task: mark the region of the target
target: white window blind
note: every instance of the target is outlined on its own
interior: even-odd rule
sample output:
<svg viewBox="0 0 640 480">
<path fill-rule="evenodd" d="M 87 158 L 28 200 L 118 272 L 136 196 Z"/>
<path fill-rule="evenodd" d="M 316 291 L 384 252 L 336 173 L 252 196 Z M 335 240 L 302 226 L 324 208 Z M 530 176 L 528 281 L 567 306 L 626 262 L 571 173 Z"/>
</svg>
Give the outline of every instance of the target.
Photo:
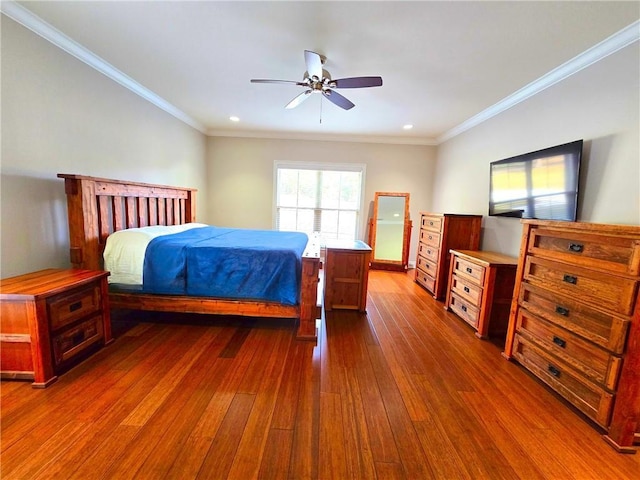
<svg viewBox="0 0 640 480">
<path fill-rule="evenodd" d="M 275 221 L 277 230 L 298 231 L 311 235 L 317 232 L 323 239 L 336 239 L 355 240 L 358 234 L 364 175 L 364 165 L 350 165 L 346 166 L 330 164 L 323 165 L 295 164 L 276 162 L 275 169 Z"/>
</svg>

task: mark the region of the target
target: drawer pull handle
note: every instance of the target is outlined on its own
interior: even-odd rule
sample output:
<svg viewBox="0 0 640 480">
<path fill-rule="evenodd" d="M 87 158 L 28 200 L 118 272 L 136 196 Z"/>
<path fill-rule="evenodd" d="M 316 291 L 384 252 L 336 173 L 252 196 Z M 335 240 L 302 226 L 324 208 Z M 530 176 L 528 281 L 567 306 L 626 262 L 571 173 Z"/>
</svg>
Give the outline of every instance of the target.
<svg viewBox="0 0 640 480">
<path fill-rule="evenodd" d="M 569 243 L 568 248 L 571 252 L 578 253 L 579 253 L 583 252 L 584 246 L 581 244 L 573 243 Z"/>
<path fill-rule="evenodd" d="M 561 306 L 556 306 L 555 311 L 557 313 L 563 316 L 567 316 L 569 315 L 569 311 L 568 309 Z"/>
<path fill-rule="evenodd" d="M 571 275 L 565 274 L 563 277 L 563 281 L 574 285 L 577 283 L 577 277 Z"/>
<path fill-rule="evenodd" d="M 72 337 L 72 341 L 74 345 L 77 345 L 84 341 L 85 337 L 85 332 L 83 331 L 81 331 L 77 333 Z"/>
<path fill-rule="evenodd" d="M 432 240 L 433 238 L 430 234 L 428 237 L 429 240 Z"/>
<path fill-rule="evenodd" d="M 78 301 L 69 305 L 69 311 L 72 312 L 81 309 L 82 305 L 82 301 Z"/>
<path fill-rule="evenodd" d="M 467 307 L 464 305 L 462 305 L 461 308 L 462 311 L 467 312 Z"/>
<path fill-rule="evenodd" d="M 429 224 L 431 226 L 435 225 L 434 224 L 433 221 L 430 221 Z"/>
<path fill-rule="evenodd" d="M 470 291 L 469 287 L 465 286 L 463 289 L 466 293 L 470 293 Z"/>
<path fill-rule="evenodd" d="M 431 255 L 429 254 L 431 254 L 431 250 L 427 250 L 427 254 Z"/>
<path fill-rule="evenodd" d="M 471 274 L 472 272 L 473 274 L 473 269 L 469 267 L 468 268 L 467 266 L 466 271 Z"/>
<path fill-rule="evenodd" d="M 554 336 L 553 339 L 553 343 L 554 343 L 560 347 L 563 348 L 567 347 L 566 346 L 566 341 L 559 337 L 558 336 Z"/>
<path fill-rule="evenodd" d="M 549 373 L 554 376 L 554 377 L 559 378 L 561 373 L 560 370 L 553 366 L 554 365 L 549 365 L 548 368 Z"/>
</svg>

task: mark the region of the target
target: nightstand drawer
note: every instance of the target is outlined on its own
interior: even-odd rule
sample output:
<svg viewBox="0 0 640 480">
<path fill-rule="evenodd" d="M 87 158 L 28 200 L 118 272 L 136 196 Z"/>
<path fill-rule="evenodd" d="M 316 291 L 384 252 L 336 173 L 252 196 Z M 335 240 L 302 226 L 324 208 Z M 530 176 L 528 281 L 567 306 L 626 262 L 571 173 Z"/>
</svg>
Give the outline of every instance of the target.
<svg viewBox="0 0 640 480">
<path fill-rule="evenodd" d="M 100 287 L 94 284 L 86 288 L 79 289 L 65 294 L 53 297 L 47 301 L 47 306 L 49 311 L 50 325 L 51 330 L 55 331 L 84 317 L 100 310 L 101 306 Z"/>
<path fill-rule="evenodd" d="M 59 365 L 76 355 L 103 338 L 103 327 L 101 315 L 97 315 L 69 329 L 57 334 L 52 337 L 53 356 L 56 365 Z"/>
</svg>

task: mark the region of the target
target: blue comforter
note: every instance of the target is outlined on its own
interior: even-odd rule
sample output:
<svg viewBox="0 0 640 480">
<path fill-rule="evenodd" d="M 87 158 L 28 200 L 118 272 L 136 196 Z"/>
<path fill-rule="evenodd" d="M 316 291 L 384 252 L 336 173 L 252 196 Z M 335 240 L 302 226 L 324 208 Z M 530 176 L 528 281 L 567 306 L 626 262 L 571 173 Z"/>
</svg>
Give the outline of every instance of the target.
<svg viewBox="0 0 640 480">
<path fill-rule="evenodd" d="M 207 227 L 202 227 L 179 233 L 157 237 L 150 242 L 146 249 L 143 273 L 143 290 L 148 293 L 171 294 L 250 300 L 271 301 L 289 305 L 298 305 L 301 276 L 301 257 L 309 239 L 305 233 Z"/>
</svg>

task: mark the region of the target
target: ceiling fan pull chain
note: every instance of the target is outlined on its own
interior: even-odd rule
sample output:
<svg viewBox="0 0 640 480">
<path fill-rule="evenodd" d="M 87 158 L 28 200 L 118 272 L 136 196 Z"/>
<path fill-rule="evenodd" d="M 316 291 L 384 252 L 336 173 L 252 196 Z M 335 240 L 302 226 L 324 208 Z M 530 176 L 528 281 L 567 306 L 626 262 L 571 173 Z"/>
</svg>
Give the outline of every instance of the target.
<svg viewBox="0 0 640 480">
<path fill-rule="evenodd" d="M 322 124 L 322 112 L 323 96 L 321 96 L 320 99 L 320 114 L 319 123 Z"/>
</svg>

